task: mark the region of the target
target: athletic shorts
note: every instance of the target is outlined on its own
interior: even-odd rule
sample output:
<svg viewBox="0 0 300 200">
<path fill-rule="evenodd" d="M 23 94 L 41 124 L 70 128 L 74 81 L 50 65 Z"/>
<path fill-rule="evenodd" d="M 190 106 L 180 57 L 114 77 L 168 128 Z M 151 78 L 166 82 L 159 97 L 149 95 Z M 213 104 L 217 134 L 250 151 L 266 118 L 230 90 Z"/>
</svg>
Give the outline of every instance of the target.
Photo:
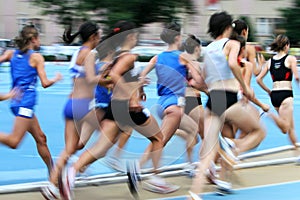
<svg viewBox="0 0 300 200">
<path fill-rule="evenodd" d="M 144 108 L 140 111 L 129 111 L 129 104 L 128 100 L 112 100 L 110 103 L 104 116 L 104 119 L 115 121 L 121 125 L 122 126 L 128 126 L 132 127 L 143 124 L 147 121 L 150 116 L 150 111 L 146 108 Z"/>
<path fill-rule="evenodd" d="M 208 108 L 214 113 L 219 116 L 221 116 L 227 109 L 238 101 L 237 94 L 236 92 L 227 91 L 221 90 L 211 90 L 209 94 L 206 106 Z"/>
<path fill-rule="evenodd" d="M 14 115 L 19 117 L 28 118 L 30 119 L 33 118 L 34 114 L 34 112 L 33 108 L 29 107 L 11 107 L 11 110 Z"/>
<path fill-rule="evenodd" d="M 67 119 L 73 119 L 77 121 L 81 120 L 92 108 L 93 107 L 93 103 L 92 99 L 88 98 L 84 98 L 82 99 L 68 99 L 64 109 L 64 117 Z"/>
<path fill-rule="evenodd" d="M 200 105 L 202 105 L 201 97 L 200 96 L 196 97 L 188 96 L 184 98 L 186 99 L 186 100 L 185 111 L 184 109 L 185 114 L 189 114 L 193 109 Z"/>
<path fill-rule="evenodd" d="M 285 99 L 289 97 L 293 97 L 293 91 L 291 90 L 273 90 L 275 91 L 271 91 L 270 98 L 271 96 L 271 102 L 274 107 L 279 108 L 282 103 Z"/>
<path fill-rule="evenodd" d="M 174 95 L 162 95 L 164 96 L 160 96 L 158 100 L 159 109 L 157 111 L 158 116 L 161 118 L 163 117 L 164 110 L 165 110 L 169 107 L 174 105 L 182 107 L 184 107 L 186 103 L 185 101 L 185 97 Z"/>
</svg>

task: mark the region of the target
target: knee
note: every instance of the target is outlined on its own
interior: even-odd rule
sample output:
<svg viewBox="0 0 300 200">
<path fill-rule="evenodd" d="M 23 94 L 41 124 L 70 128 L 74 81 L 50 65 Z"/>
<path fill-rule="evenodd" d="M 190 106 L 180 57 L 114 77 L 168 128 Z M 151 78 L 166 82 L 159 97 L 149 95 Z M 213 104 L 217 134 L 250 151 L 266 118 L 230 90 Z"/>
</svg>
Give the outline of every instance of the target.
<svg viewBox="0 0 300 200">
<path fill-rule="evenodd" d="M 16 138 L 9 138 L 7 145 L 11 148 L 13 149 L 17 149 L 18 146 L 20 142 L 20 140 Z"/>
<path fill-rule="evenodd" d="M 79 142 L 77 145 L 77 150 L 82 150 L 85 146 L 83 143 Z"/>
<path fill-rule="evenodd" d="M 37 141 L 37 144 L 42 145 L 46 145 L 47 143 L 47 139 L 46 135 L 42 132 L 39 137 Z"/>
<path fill-rule="evenodd" d="M 163 135 L 161 134 L 157 134 L 149 138 L 151 142 L 152 143 L 159 144 L 163 146 L 164 141 L 163 140 Z"/>
</svg>

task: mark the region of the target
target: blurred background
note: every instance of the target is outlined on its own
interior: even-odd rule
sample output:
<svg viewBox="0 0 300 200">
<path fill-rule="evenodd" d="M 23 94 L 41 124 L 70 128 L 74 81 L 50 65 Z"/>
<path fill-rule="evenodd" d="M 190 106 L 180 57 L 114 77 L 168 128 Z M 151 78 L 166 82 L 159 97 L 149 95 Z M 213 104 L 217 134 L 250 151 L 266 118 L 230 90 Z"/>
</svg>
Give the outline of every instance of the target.
<svg viewBox="0 0 300 200">
<path fill-rule="evenodd" d="M 117 21 L 121 19 L 129 20 L 135 22 L 141 30 L 141 40 L 139 46 L 148 46 L 144 48 L 140 48 L 138 52 L 145 52 L 146 55 L 151 55 L 160 51 L 163 44 L 159 39 L 159 34 L 164 23 L 174 20 L 178 21 L 182 26 L 182 35 L 194 34 L 202 40 L 203 47 L 205 46 L 212 40 L 207 33 L 208 19 L 212 13 L 222 10 L 226 11 L 233 16 L 234 19 L 240 18 L 244 20 L 249 24 L 250 30 L 248 42 L 253 42 L 259 52 L 268 50 L 268 46 L 276 35 L 282 33 L 287 34 L 291 41 L 291 53 L 299 57 L 300 52 L 298 48 L 300 39 L 300 18 L 297 17 L 299 13 L 300 5 L 300 0 L 194 0 L 137 0 L 67 0 L 63 1 L 51 0 L 0 0 L 0 55 L 7 48 L 13 47 L 13 43 L 10 42 L 17 34 L 24 24 L 33 24 L 38 27 L 41 33 L 42 53 L 46 56 L 46 60 L 68 60 L 75 48 L 73 47 L 63 48 L 62 34 L 67 26 L 72 25 L 74 33 L 80 24 L 85 20 L 92 20 L 97 21 L 105 33 L 105 30 Z M 79 45 L 81 41 L 76 41 L 73 46 Z M 148 47 L 152 46 L 153 51 Z"/>
</svg>

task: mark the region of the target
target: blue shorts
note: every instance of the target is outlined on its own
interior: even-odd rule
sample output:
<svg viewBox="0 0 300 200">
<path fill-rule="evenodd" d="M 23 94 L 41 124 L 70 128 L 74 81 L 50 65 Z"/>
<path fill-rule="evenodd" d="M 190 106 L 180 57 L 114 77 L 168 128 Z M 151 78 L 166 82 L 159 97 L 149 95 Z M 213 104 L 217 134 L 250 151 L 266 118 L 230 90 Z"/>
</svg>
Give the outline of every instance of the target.
<svg viewBox="0 0 300 200">
<path fill-rule="evenodd" d="M 20 117 L 29 118 L 29 119 L 33 118 L 34 114 L 34 112 L 33 108 L 27 107 L 23 107 L 19 106 L 21 107 L 11 107 L 11 110 L 14 115 Z"/>
<path fill-rule="evenodd" d="M 64 117 L 67 119 L 73 119 L 77 121 L 81 120 L 90 110 L 92 107 L 92 103 L 93 103 L 92 99 L 88 98 L 85 98 L 81 99 L 68 99 L 64 109 Z"/>
<path fill-rule="evenodd" d="M 184 107 L 185 105 L 185 98 L 180 96 L 174 95 L 163 95 L 165 96 L 160 96 L 158 100 L 158 104 L 159 104 L 161 109 L 158 110 L 158 114 L 161 118 L 163 115 L 164 110 L 173 105 L 180 106 L 180 107 Z"/>
</svg>

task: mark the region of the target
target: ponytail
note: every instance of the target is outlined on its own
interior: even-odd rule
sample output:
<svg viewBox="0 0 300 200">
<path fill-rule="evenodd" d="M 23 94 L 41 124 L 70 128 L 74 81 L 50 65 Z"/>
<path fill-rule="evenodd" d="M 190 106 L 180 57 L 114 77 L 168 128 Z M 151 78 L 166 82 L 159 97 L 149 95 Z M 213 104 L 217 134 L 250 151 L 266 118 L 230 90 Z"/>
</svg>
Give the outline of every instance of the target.
<svg viewBox="0 0 300 200">
<path fill-rule="evenodd" d="M 68 26 L 70 27 L 66 29 L 63 34 L 63 38 L 64 42 L 68 43 L 66 44 L 71 44 L 74 40 L 79 34 L 80 33 L 79 31 L 72 35 L 71 33 L 72 29 L 72 26 Z"/>
</svg>

